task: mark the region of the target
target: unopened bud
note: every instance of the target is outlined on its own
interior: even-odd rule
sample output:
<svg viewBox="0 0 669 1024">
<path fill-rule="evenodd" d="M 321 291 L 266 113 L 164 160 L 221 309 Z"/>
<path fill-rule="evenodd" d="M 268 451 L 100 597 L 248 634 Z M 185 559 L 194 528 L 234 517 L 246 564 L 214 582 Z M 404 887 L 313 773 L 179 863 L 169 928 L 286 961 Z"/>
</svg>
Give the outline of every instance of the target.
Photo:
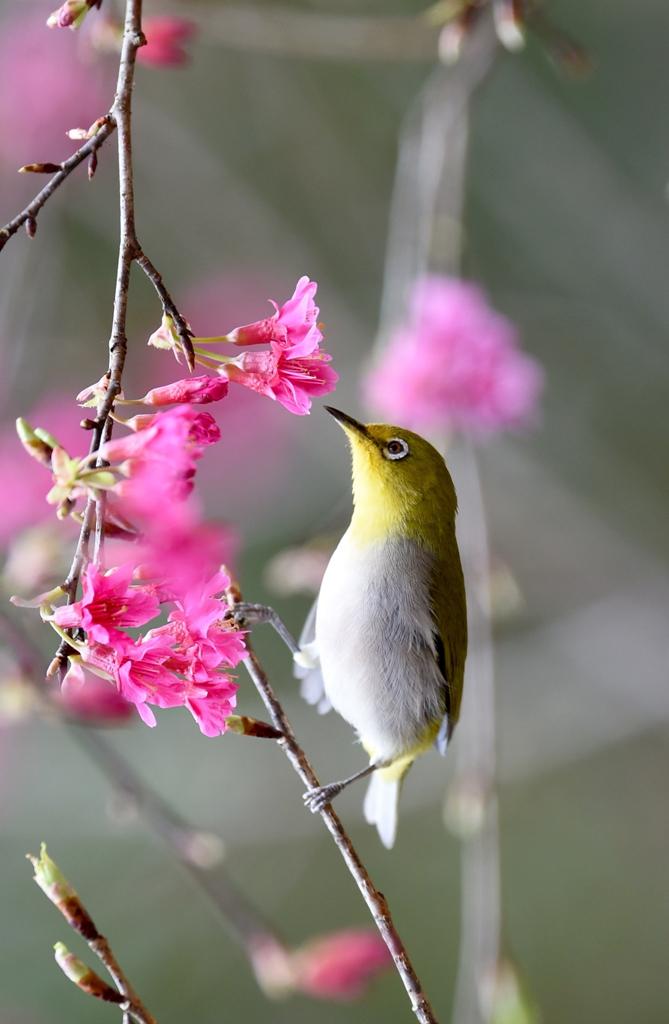
<svg viewBox="0 0 669 1024">
<path fill-rule="evenodd" d="M 72 954 L 62 942 L 57 942 L 54 946 L 54 954 L 56 962 L 67 978 L 85 993 L 108 1002 L 119 1004 L 126 1001 L 126 997 L 108 984 L 79 958 Z"/>
<path fill-rule="evenodd" d="M 516 52 L 523 48 L 525 41 L 523 14 L 520 3 L 516 0 L 496 0 L 493 6 L 493 12 L 497 37 L 503 46 L 511 52 Z"/>
<path fill-rule="evenodd" d="M 59 441 L 48 431 L 43 428 L 39 427 L 34 429 L 37 437 L 52 449 L 60 447 Z"/>
<path fill-rule="evenodd" d="M 75 506 L 75 501 L 70 498 L 66 498 L 57 506 L 56 515 L 59 520 L 63 520 L 69 517 Z"/>
<path fill-rule="evenodd" d="M 25 226 L 26 233 L 30 239 L 35 237 L 37 230 L 37 221 L 35 217 L 29 216 L 26 221 Z"/>
<path fill-rule="evenodd" d="M 28 853 L 27 858 L 34 868 L 34 880 L 50 901 L 57 905 L 64 901 L 78 898 L 77 894 L 48 853 L 45 843 L 41 843 L 39 858 Z"/>
<path fill-rule="evenodd" d="M 63 4 L 48 17 L 47 22 L 47 26 L 51 28 L 57 27 L 74 29 L 78 28 L 91 8 L 100 6 L 101 0 L 66 0 Z"/>
<path fill-rule="evenodd" d="M 98 164 L 98 159 L 97 154 L 95 151 L 91 153 L 88 163 L 88 179 L 92 180 L 96 172 Z"/>
<path fill-rule="evenodd" d="M 62 170 L 62 165 L 51 162 L 41 162 L 39 163 L 33 163 L 24 165 L 20 167 L 18 173 L 27 173 L 48 174 L 55 173 Z"/>
<path fill-rule="evenodd" d="M 278 739 L 282 738 L 284 734 L 268 723 L 247 716 L 231 715 L 226 718 L 227 728 L 231 731 L 241 735 L 253 736 L 259 738 Z"/>
<path fill-rule="evenodd" d="M 42 843 L 40 849 L 40 856 L 27 855 L 34 869 L 34 880 L 52 903 L 56 906 L 72 928 L 88 940 L 99 938 L 99 934 L 91 918 L 81 902 L 77 893 L 48 854 L 46 848 L 46 844 Z"/>
<path fill-rule="evenodd" d="M 18 437 L 27 453 L 44 465 L 50 468 L 52 452 L 55 445 L 50 444 L 43 436 L 41 437 L 37 430 L 33 429 L 25 418 L 18 418 L 16 421 L 16 426 Z"/>
<path fill-rule="evenodd" d="M 96 420 L 89 418 L 85 418 L 80 421 L 80 428 L 87 430 L 92 430 L 96 428 L 98 424 Z"/>
<path fill-rule="evenodd" d="M 148 345 L 159 349 L 170 350 L 178 350 L 179 346 L 179 335 L 173 318 L 165 313 L 162 318 L 160 327 L 148 338 Z"/>
</svg>

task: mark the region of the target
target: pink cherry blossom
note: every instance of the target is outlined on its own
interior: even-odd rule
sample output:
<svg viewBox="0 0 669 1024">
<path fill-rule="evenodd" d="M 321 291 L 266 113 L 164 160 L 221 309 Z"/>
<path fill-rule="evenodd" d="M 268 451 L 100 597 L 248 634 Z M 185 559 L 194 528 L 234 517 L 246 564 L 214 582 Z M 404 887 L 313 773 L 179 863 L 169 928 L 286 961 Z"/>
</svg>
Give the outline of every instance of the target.
<svg viewBox="0 0 669 1024">
<path fill-rule="evenodd" d="M 180 66 L 187 62 L 188 56 L 183 45 L 191 39 L 197 30 L 194 23 L 184 18 L 173 16 L 155 16 L 144 19 L 144 33 L 148 43 L 138 51 L 138 60 L 148 65 L 168 67 Z"/>
<path fill-rule="evenodd" d="M 209 579 L 192 585 L 175 600 L 175 607 L 162 631 L 172 635 L 177 650 L 187 656 L 189 661 L 189 676 L 197 681 L 204 680 L 219 666 L 234 667 L 246 656 L 244 634 L 223 618 L 227 609 L 220 596 L 231 582 L 225 573 L 219 571 Z"/>
<path fill-rule="evenodd" d="M 332 357 L 319 349 L 296 359 L 291 348 L 272 340 L 269 350 L 244 352 L 232 363 L 226 365 L 221 371 L 231 380 L 279 402 L 289 411 L 297 415 L 307 415 L 310 411 L 312 398 L 330 393 L 336 386 L 339 375 L 328 365 Z M 297 347 L 299 351 L 304 346 L 301 342 Z"/>
<path fill-rule="evenodd" d="M 228 334 L 228 340 L 240 345 L 265 344 L 275 341 L 284 347 L 290 347 L 294 357 L 312 353 L 324 338 L 317 322 L 319 310 L 314 301 L 318 285 L 304 275 L 298 281 L 293 296 L 280 307 L 274 301 L 270 300 L 276 311 L 273 316 L 237 328 Z"/>
<path fill-rule="evenodd" d="M 213 678 L 193 689 L 192 694 L 187 694 L 185 704 L 198 724 L 201 731 L 205 736 L 212 737 L 223 734 L 227 728 L 226 718 L 235 710 L 237 685 L 227 676 L 219 674 Z M 205 696 L 199 696 L 204 686 Z"/>
<path fill-rule="evenodd" d="M 197 507 L 190 502 L 180 504 L 173 501 L 166 505 L 164 514 L 156 516 L 155 509 L 146 498 L 143 507 L 135 500 L 131 506 L 134 514 L 139 513 L 144 527 L 144 534 L 137 547 L 137 558 L 141 576 L 158 588 L 162 601 L 176 601 L 192 588 L 202 585 L 221 564 L 232 564 L 238 545 L 237 536 L 231 528 L 222 524 L 201 522 Z M 121 508 L 128 507 L 122 502 Z"/>
<path fill-rule="evenodd" d="M 182 706 L 184 702 L 182 681 L 174 674 L 174 668 L 185 668 L 185 661 L 177 658 L 169 642 L 161 635 L 150 635 L 133 642 L 127 636 L 122 643 L 116 641 L 114 651 L 116 663 L 114 675 L 121 695 L 135 705 L 144 723 L 154 728 L 156 721 L 155 716 L 148 705 L 152 704 L 161 708 L 171 708 Z M 202 690 L 201 695 L 206 697 L 206 691 Z"/>
<path fill-rule="evenodd" d="M 113 463 L 128 459 L 159 460 L 185 459 L 190 463 L 201 456 L 204 448 L 220 439 L 220 431 L 212 417 L 206 412 L 195 413 L 188 405 L 180 405 L 172 409 L 155 415 L 149 418 L 141 417 L 141 428 L 123 437 L 113 439 L 102 446 L 101 453 L 106 460 Z"/>
<path fill-rule="evenodd" d="M 214 419 L 207 412 L 195 412 L 189 405 L 179 405 L 173 409 L 150 416 L 135 417 L 130 425 L 138 428 L 123 437 L 113 439 L 101 447 L 101 454 L 108 461 L 121 464 L 118 468 L 128 478 L 117 483 L 114 489 L 121 506 L 118 510 L 122 517 L 132 520 L 133 515 L 149 519 L 160 508 L 161 517 L 171 515 L 171 504 L 183 500 L 191 492 L 196 464 L 206 448 L 220 439 L 220 431 Z"/>
<path fill-rule="evenodd" d="M 293 954 L 292 963 L 295 974 L 295 987 L 313 996 L 326 999 L 351 1000 L 361 996 L 372 979 L 391 965 L 392 959 L 389 951 L 379 934 L 368 930 L 350 929 L 316 938 Z"/>
<path fill-rule="evenodd" d="M 226 380 L 220 377 L 203 375 L 194 377 L 182 379 L 169 384 L 151 389 L 141 400 L 145 404 L 159 406 L 177 403 L 206 404 L 218 401 L 226 397 L 228 390 L 228 384 Z"/>
<path fill-rule="evenodd" d="M 537 362 L 519 349 L 516 329 L 510 321 L 492 309 L 479 286 L 453 278 L 430 275 L 416 283 L 412 297 L 409 320 L 395 331 L 380 361 L 367 378 L 364 388 L 368 402 L 383 418 L 422 430 L 462 430 L 482 434 L 490 434 L 527 423 L 535 413 L 542 388 L 543 374 Z"/>
<path fill-rule="evenodd" d="M 156 617 L 159 611 L 159 604 L 155 594 L 145 587 L 132 585 L 133 567 L 128 564 L 103 572 L 93 564 L 89 564 L 82 575 L 82 597 L 80 601 L 55 609 L 53 620 L 63 629 L 82 628 L 90 639 L 102 644 L 110 644 L 119 634 L 119 629 L 143 625 Z"/>
</svg>

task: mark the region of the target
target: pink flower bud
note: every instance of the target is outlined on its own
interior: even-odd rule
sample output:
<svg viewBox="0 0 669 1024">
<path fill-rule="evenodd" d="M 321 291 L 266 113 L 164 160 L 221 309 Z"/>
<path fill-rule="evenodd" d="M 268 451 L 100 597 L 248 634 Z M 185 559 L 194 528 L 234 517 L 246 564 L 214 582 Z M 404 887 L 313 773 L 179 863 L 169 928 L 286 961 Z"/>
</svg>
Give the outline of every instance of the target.
<svg viewBox="0 0 669 1024">
<path fill-rule="evenodd" d="M 103 0 L 65 0 L 61 7 L 52 13 L 47 20 L 47 25 L 51 28 L 56 27 L 77 29 L 80 26 L 90 9 L 94 7 L 99 7 Z"/>
<path fill-rule="evenodd" d="M 145 404 L 159 406 L 176 403 L 206 404 L 221 400 L 228 394 L 228 381 L 222 378 L 204 375 L 179 380 L 167 385 L 150 390 L 141 400 Z"/>
</svg>

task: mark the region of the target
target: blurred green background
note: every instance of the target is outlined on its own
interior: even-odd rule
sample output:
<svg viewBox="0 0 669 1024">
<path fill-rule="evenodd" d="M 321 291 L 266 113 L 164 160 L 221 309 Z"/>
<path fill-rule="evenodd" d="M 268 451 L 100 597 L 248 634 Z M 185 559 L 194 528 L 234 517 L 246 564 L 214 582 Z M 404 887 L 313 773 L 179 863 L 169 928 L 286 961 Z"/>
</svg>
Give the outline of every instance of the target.
<svg viewBox="0 0 669 1024">
<path fill-rule="evenodd" d="M 667 686 L 669 307 L 669 122 L 664 114 L 669 87 L 669 10 L 664 0 L 554 0 L 550 15 L 585 46 L 594 60 L 591 76 L 576 80 L 555 69 L 536 40 L 519 56 L 502 55 L 474 104 L 465 221 L 465 267 L 520 326 L 524 345 L 546 367 L 547 383 L 541 424 L 526 435 L 493 441 L 481 449 L 481 469 L 494 553 L 511 568 L 524 599 L 522 610 L 495 630 L 505 938 L 548 1022 L 664 1024 L 669 1002 L 669 826 L 666 797 L 669 690 Z M 169 5 L 202 24 L 188 68 L 138 71 L 136 94 L 136 174 L 139 235 L 196 330 L 213 332 L 265 314 L 267 295 L 282 301 L 303 272 L 318 280 L 321 314 L 341 381 L 335 404 L 360 415 L 359 380 L 377 329 L 390 198 L 401 122 L 431 71 L 430 61 L 303 59 L 231 44 L 217 20 L 228 4 Z M 71 936 L 33 884 L 23 855 L 43 840 L 78 888 L 152 1011 L 162 1021 L 403 1021 L 410 1015 L 397 977 L 383 976 L 360 1004 L 341 1006 L 307 1000 L 267 1003 L 207 900 L 139 821 L 120 813 L 106 782 L 58 726 L 31 719 L 1 724 L 0 1020 L 5 1024 L 112 1019 L 114 1010 L 88 1001 L 65 982 L 50 958 L 52 942 Z M 144 776 L 193 822 L 224 837 L 228 869 L 293 945 L 336 927 L 367 924 L 366 911 L 322 825 L 302 811 L 299 781 L 274 745 L 238 739 L 205 740 L 184 713 L 164 712 L 153 732 L 138 724 L 110 736 Z M 10 459 L 12 420 L 49 395 L 74 393 L 102 375 L 110 318 L 116 239 L 115 160 L 110 146 L 93 183 L 74 176 L 40 217 L 37 239 L 15 238 L 1 255 L 0 319 L 6 515 L 10 517 L 22 459 Z M 219 414 L 224 450 L 202 468 L 209 514 L 241 525 L 239 572 L 248 598 L 272 601 L 297 632 L 310 598 L 278 596 L 268 587 L 265 568 L 273 554 L 324 531 L 344 528 L 348 511 L 348 457 L 340 436 L 318 407 L 306 421 L 252 395 Z M 442 806 L 451 764 L 433 756 L 416 766 L 405 786 L 398 844 L 389 855 L 361 819 L 361 790 L 344 793 L 338 807 L 395 916 L 441 1019 L 449 1019 L 458 946 L 458 845 L 444 828 Z M 70 150 L 61 133 L 80 122 L 73 96 L 30 136 L 19 129 L 54 92 L 39 54 L 19 58 L 26 78 L 8 80 L 7 63 L 24 53 L 15 43 L 4 57 L 0 119 L 3 223 L 32 196 L 36 180 L 15 177 L 15 167 L 29 159 L 60 159 Z M 325 780 L 353 770 L 361 760 L 347 726 L 334 717 L 319 718 L 297 698 L 287 653 L 273 637 L 259 634 L 258 645 L 302 741 Z M 174 376 L 167 356 L 144 346 L 161 313 L 146 283 L 133 279 L 127 391 Z M 421 2 L 313 2 L 290 5 L 308 12 L 408 14 L 422 10 Z M 49 2 L 2 0 L 1 50 L 17 17 L 50 12 Z M 61 32 L 57 44 L 62 76 L 74 75 L 78 39 Z M 111 98 L 114 60 L 85 69 Z M 245 681 L 239 694 L 242 710 L 261 714 L 256 695 Z"/>
</svg>

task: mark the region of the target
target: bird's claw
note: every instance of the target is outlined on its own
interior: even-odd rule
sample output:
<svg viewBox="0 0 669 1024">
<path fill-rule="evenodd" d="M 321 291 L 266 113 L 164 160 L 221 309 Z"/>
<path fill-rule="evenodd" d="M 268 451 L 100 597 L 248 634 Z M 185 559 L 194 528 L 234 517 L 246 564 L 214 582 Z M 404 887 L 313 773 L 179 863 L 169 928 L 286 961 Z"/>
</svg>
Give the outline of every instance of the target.
<svg viewBox="0 0 669 1024">
<path fill-rule="evenodd" d="M 307 808 L 313 813 L 320 813 L 324 808 L 328 804 L 336 797 L 341 790 L 341 786 L 336 783 L 310 789 L 303 796 L 303 800 Z"/>
</svg>

